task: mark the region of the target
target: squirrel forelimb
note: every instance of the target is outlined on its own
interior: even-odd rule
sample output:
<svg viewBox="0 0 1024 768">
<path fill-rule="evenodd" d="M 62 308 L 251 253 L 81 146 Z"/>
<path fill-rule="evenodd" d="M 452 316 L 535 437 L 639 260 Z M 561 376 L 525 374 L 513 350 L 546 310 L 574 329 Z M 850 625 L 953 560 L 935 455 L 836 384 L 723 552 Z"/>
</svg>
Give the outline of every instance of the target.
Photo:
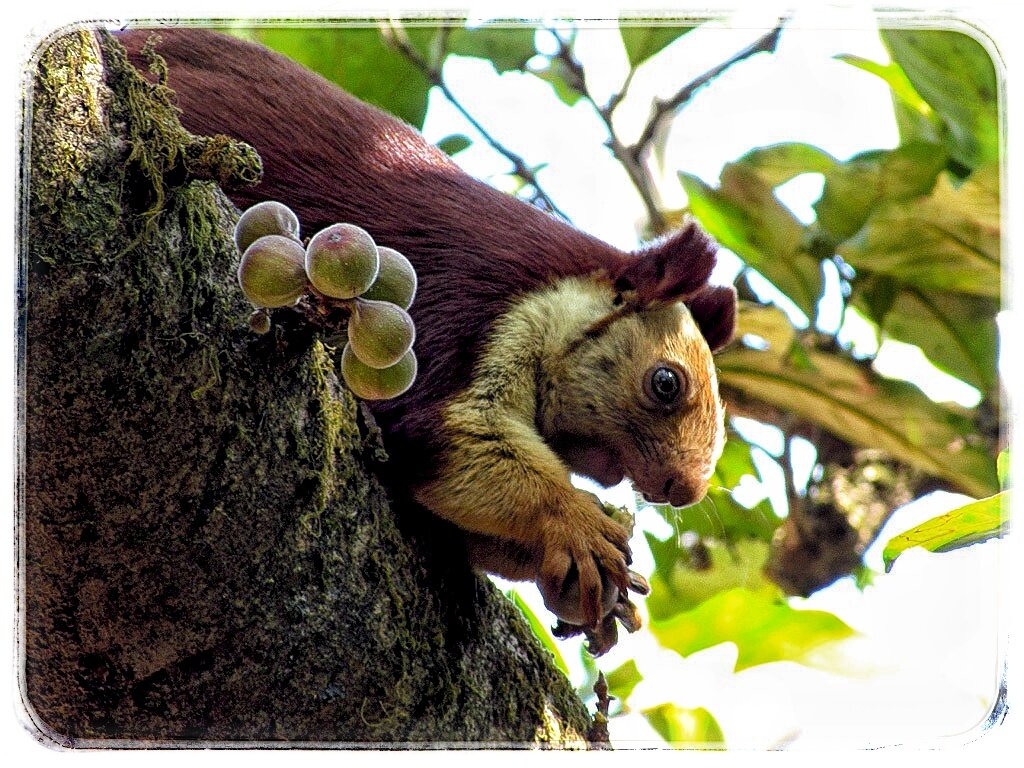
<svg viewBox="0 0 1024 768">
<path fill-rule="evenodd" d="M 573 470 L 612 485 L 628 475 L 650 499 L 689 503 L 702 496 L 721 447 L 723 418 L 710 351 L 684 305 L 678 302 L 621 314 L 594 333 L 594 324 L 615 310 L 615 292 L 605 280 L 572 277 L 520 299 L 496 324 L 467 388 L 451 401 L 442 414 L 446 448 L 435 476 L 415 490 L 419 502 L 472 534 L 470 550 L 479 566 L 513 579 L 536 578 L 544 595 L 561 595 L 571 574 L 577 575 L 582 625 L 596 630 L 617 602 L 609 590 L 624 596 L 630 587 L 628 531 L 605 514 L 596 498 L 571 484 Z M 680 387 L 674 397 L 652 390 L 651 379 L 669 370 Z"/>
</svg>

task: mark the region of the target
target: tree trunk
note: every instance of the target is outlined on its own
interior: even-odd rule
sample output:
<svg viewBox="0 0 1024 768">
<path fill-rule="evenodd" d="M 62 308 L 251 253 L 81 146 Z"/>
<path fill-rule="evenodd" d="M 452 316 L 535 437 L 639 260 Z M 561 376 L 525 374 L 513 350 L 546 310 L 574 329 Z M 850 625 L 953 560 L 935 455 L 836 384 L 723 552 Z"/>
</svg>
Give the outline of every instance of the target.
<svg viewBox="0 0 1024 768">
<path fill-rule="evenodd" d="M 412 504 L 390 504 L 372 469 L 383 457 L 379 436 L 337 377 L 333 349 L 280 310 L 271 333 L 255 336 L 246 325 L 250 309 L 234 281 L 237 258 L 230 234 L 237 213 L 217 185 L 255 179 L 259 161 L 247 146 L 186 135 L 173 113 L 171 92 L 138 76 L 109 35 L 80 31 L 52 40 L 39 51 L 27 106 L 22 251 L 23 431 L 19 529 L 21 678 L 25 708 L 43 736 L 64 746 L 292 741 L 354 745 L 580 745 L 590 718 L 511 604 L 466 565 L 453 532 Z"/>
</svg>

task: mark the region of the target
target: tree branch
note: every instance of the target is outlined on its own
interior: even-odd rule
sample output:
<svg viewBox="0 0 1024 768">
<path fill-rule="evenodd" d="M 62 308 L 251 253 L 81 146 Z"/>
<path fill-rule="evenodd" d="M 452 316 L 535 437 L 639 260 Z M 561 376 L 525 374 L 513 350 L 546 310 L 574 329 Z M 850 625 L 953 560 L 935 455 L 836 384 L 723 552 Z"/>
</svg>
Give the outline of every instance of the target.
<svg viewBox="0 0 1024 768">
<path fill-rule="evenodd" d="M 572 51 L 570 42 L 561 37 L 555 29 L 548 29 L 558 42 L 559 47 L 555 56 L 566 68 L 570 87 L 590 103 L 604 124 L 609 135 L 605 144 L 623 167 L 641 198 L 645 208 L 650 225 L 657 232 L 663 231 L 666 225 L 657 194 L 653 177 L 630 147 L 623 143 L 613 126 L 612 115 L 615 109 L 625 96 L 626 90 L 632 78 L 633 69 L 620 90 L 604 105 L 598 104 L 586 85 L 584 69 Z"/>
<path fill-rule="evenodd" d="M 688 103 L 697 91 L 735 64 L 761 52 L 774 52 L 788 17 L 783 17 L 773 29 L 727 60 L 702 74 L 682 87 L 669 99 L 655 101 L 648 119 L 637 140 L 628 146 L 616 132 L 613 125 L 613 112 L 623 100 L 637 68 L 631 68 L 621 88 L 603 105 L 598 104 L 586 86 L 583 67 L 573 53 L 570 42 L 561 37 L 555 29 L 548 29 L 558 42 L 559 47 L 555 57 L 562 62 L 571 77 L 570 85 L 592 105 L 604 124 L 609 136 L 606 145 L 628 174 L 643 202 L 647 215 L 650 229 L 659 233 L 666 229 L 667 222 L 662 212 L 654 177 L 646 163 L 646 158 L 662 125 Z"/>
<path fill-rule="evenodd" d="M 234 277 L 238 256 L 232 235 L 238 213 L 214 183 L 191 178 L 178 161 L 195 140 L 179 125 L 172 93 L 143 79 L 115 39 L 81 30 L 48 41 L 33 75 L 22 218 L 24 418 L 19 512 L 20 678 L 25 712 L 41 740 L 67 747 L 109 747 L 134 742 L 203 746 L 295 742 L 357 746 L 445 744 L 583 746 L 591 717 L 514 606 L 468 566 L 458 532 L 382 486 L 376 477 L 383 451 L 379 434 L 338 379 L 336 354 L 290 308 L 275 309 L 272 333 L 253 335 L 244 320 L 251 310 Z M 255 178 L 258 164 L 240 168 L 235 182 Z M 203 168 L 239 167 L 221 156 Z"/>
<path fill-rule="evenodd" d="M 507 159 L 513 165 L 513 173 L 523 179 L 534 191 L 531 203 L 554 214 L 567 221 L 569 217 L 559 208 L 541 186 L 533 169 L 529 167 L 522 157 L 499 141 L 474 117 L 456 97 L 446 82 L 440 69 L 429 62 L 415 49 L 401 25 L 396 21 L 390 20 L 381 24 L 382 36 L 421 71 L 431 84 L 439 88 L 446 98 L 487 142 L 496 151 Z"/>
<path fill-rule="evenodd" d="M 647 150 L 663 121 L 671 117 L 690 101 L 697 91 L 734 65 L 758 53 L 767 52 L 774 52 L 783 28 L 789 17 L 783 17 L 773 29 L 727 60 L 707 71 L 682 87 L 668 100 L 656 100 L 652 107 L 652 112 L 641 134 L 635 143 L 629 148 L 639 160 Z"/>
</svg>

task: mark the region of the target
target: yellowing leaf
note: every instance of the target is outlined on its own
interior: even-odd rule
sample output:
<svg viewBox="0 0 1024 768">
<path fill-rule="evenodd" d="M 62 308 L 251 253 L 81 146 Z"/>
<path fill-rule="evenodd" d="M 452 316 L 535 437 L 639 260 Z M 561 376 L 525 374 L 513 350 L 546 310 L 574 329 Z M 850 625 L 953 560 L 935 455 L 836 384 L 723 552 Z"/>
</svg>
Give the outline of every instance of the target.
<svg viewBox="0 0 1024 768">
<path fill-rule="evenodd" d="M 982 542 L 1005 533 L 1009 522 L 1005 515 L 1004 507 L 1008 502 L 1008 490 L 979 500 L 927 521 L 891 539 L 884 548 L 883 557 L 886 573 L 890 570 L 894 562 L 903 552 L 915 547 L 921 547 L 932 552 L 945 552 Z"/>
<path fill-rule="evenodd" d="M 885 274 L 923 290 L 954 291 L 997 299 L 1001 292 L 999 200 L 993 169 L 985 169 L 955 188 L 947 175 L 940 176 L 931 195 L 892 202 L 876 209 L 859 232 L 840 246 L 838 250 L 843 259 L 859 270 Z"/>
<path fill-rule="evenodd" d="M 971 495 L 986 496 L 997 489 L 994 461 L 983 448 L 971 442 L 976 428 L 961 410 L 929 400 L 918 388 L 905 383 L 883 378 L 864 365 L 839 355 L 811 349 L 805 351 L 807 365 L 794 366 L 788 356 L 776 350 L 754 350 L 734 346 L 718 354 L 717 361 L 721 385 L 739 390 L 749 397 L 770 403 L 819 425 L 856 446 L 881 449 L 933 475 L 944 478 Z"/>
</svg>

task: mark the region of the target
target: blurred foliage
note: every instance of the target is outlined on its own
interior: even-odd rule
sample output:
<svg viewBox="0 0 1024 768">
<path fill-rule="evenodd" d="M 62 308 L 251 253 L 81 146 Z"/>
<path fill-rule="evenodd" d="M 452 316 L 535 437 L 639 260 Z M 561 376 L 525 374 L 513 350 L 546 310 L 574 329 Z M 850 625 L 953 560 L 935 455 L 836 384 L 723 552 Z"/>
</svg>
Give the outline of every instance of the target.
<svg viewBox="0 0 1024 768">
<path fill-rule="evenodd" d="M 715 593 L 692 609 L 661 620 L 651 619 L 651 631 L 661 644 L 684 657 L 726 641 L 735 644 L 738 650 L 736 671 L 760 664 L 778 661 L 809 662 L 813 651 L 827 643 L 851 637 L 855 632 L 839 618 L 825 611 L 797 609 L 789 605 L 777 587 L 773 596 L 768 588 L 756 592 L 742 586 Z"/>
<path fill-rule="evenodd" d="M 671 703 L 667 703 L 645 710 L 643 714 L 655 731 L 670 745 L 676 748 L 722 749 L 725 745 L 725 739 L 722 730 L 710 712 L 703 708 L 683 708 Z"/>
<path fill-rule="evenodd" d="M 606 679 L 610 695 L 621 701 L 625 701 L 642 678 L 635 660 L 629 660 L 607 674 Z"/>
<path fill-rule="evenodd" d="M 428 94 L 431 84 L 426 75 L 400 51 L 387 42 L 378 24 L 369 23 L 361 25 L 329 26 L 298 25 L 294 26 L 278 25 L 234 29 L 233 33 L 259 42 L 297 61 L 356 96 L 397 116 L 417 127 L 421 127 L 426 114 Z M 406 28 L 409 40 L 422 55 L 430 57 L 442 30 L 437 25 Z"/>
</svg>

